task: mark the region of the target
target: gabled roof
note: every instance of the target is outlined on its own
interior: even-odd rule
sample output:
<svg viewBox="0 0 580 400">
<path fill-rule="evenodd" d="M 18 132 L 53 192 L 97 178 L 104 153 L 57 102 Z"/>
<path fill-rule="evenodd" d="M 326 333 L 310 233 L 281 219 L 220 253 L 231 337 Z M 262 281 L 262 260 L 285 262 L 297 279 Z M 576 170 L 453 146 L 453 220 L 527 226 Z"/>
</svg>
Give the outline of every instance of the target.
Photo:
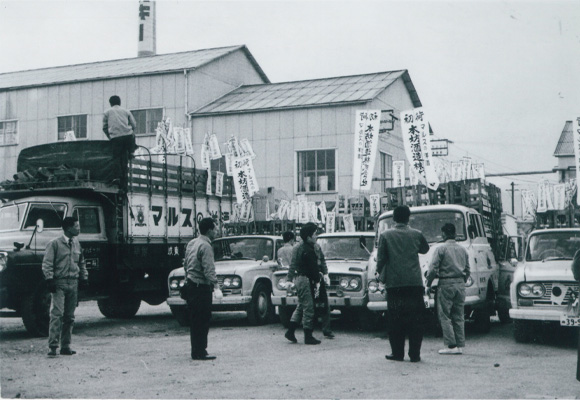
<svg viewBox="0 0 580 400">
<path fill-rule="evenodd" d="M 367 102 L 372 100 L 398 79 L 402 78 L 412 99 L 414 107 L 420 107 L 421 103 L 407 70 L 394 71 L 369 74 L 279 83 L 241 86 L 209 104 L 202 107 L 190 114 L 195 117 L 207 115 L 226 114 L 240 112 L 250 112 L 336 105 Z"/>
<path fill-rule="evenodd" d="M 263 80 L 269 82 L 267 77 L 245 45 L 233 46 L 159 55 L 114 60 L 65 66 L 22 71 L 0 74 L 0 89 L 10 89 L 95 80 L 166 73 L 198 68 L 227 55 L 239 50 L 243 51 Z"/>
<path fill-rule="evenodd" d="M 566 121 L 564 128 L 562 132 L 554 153 L 554 157 L 570 156 L 574 156 L 573 138 L 572 125 L 572 121 Z"/>
</svg>

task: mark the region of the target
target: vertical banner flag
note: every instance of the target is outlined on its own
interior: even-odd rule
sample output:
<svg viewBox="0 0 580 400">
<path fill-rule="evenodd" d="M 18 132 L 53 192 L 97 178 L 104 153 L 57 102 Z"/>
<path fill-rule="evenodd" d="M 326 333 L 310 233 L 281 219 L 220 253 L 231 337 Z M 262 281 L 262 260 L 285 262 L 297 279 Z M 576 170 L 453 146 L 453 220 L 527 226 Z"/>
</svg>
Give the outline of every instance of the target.
<svg viewBox="0 0 580 400">
<path fill-rule="evenodd" d="M 471 158 L 467 157 L 463 157 L 461 161 L 462 173 L 461 171 L 462 179 L 462 180 L 466 180 L 471 179 L 471 171 L 472 163 Z"/>
<path fill-rule="evenodd" d="M 345 214 L 343 217 L 344 226 L 345 228 L 345 232 L 354 232 L 356 231 L 354 222 L 353 215 L 351 214 Z"/>
<path fill-rule="evenodd" d="M 227 175 L 232 176 L 233 176 L 234 172 L 233 171 L 233 163 L 234 157 L 232 153 L 226 153 L 225 156 L 226 171 Z"/>
<path fill-rule="evenodd" d="M 321 218 L 321 222 L 324 223 L 326 222 L 326 218 L 327 212 L 325 201 L 324 200 L 318 205 L 318 209 L 320 212 Z"/>
<path fill-rule="evenodd" d="M 546 181 L 545 185 L 546 189 L 546 194 L 547 206 L 548 210 L 556 210 L 553 199 L 554 197 L 554 186 L 548 182 Z"/>
<path fill-rule="evenodd" d="M 419 175 L 414 168 L 409 168 L 409 175 L 410 185 L 415 186 L 419 185 L 420 180 L 420 176 Z"/>
<path fill-rule="evenodd" d="M 269 199 L 266 199 L 266 221 L 271 221 L 272 219 L 270 211 Z"/>
<path fill-rule="evenodd" d="M 207 171 L 206 190 L 206 194 L 208 195 L 212 195 L 212 186 L 211 184 L 212 180 L 212 176 L 211 169 L 208 168 Z"/>
<path fill-rule="evenodd" d="M 211 160 L 215 160 L 221 158 L 222 156 L 218 140 L 216 134 L 213 134 L 209 136 L 208 144 L 209 146 L 209 157 Z"/>
<path fill-rule="evenodd" d="M 405 161 L 393 161 L 393 167 L 392 165 L 393 173 L 393 183 L 392 187 L 404 187 L 405 185 Z"/>
<path fill-rule="evenodd" d="M 461 181 L 462 163 L 460 162 L 451 162 L 451 181 Z"/>
<path fill-rule="evenodd" d="M 201 168 L 207 169 L 210 168 L 211 163 L 210 162 L 210 151 L 208 143 L 209 141 L 209 137 L 207 133 L 202 144 L 201 153 Z"/>
<path fill-rule="evenodd" d="M 335 212 L 327 212 L 326 217 L 326 233 L 334 233 L 335 231 Z"/>
<path fill-rule="evenodd" d="M 564 210 L 566 206 L 566 185 L 564 184 L 559 184 L 554 186 L 554 208 L 557 210 Z"/>
<path fill-rule="evenodd" d="M 299 209 L 298 201 L 294 200 L 292 200 L 290 204 L 290 210 L 288 215 L 288 219 L 291 220 L 298 220 L 299 212 L 298 207 Z"/>
<path fill-rule="evenodd" d="M 318 209 L 315 202 L 308 202 L 309 214 L 309 220 L 312 222 L 316 223 L 320 223 L 321 222 L 318 218 Z"/>
<path fill-rule="evenodd" d="M 217 171 L 216 174 L 216 196 L 221 197 L 223 196 L 223 189 L 224 177 L 224 173 Z"/>
<path fill-rule="evenodd" d="M 241 203 L 240 212 L 240 222 L 250 222 L 251 213 L 252 205 L 251 200 L 246 200 Z"/>
<path fill-rule="evenodd" d="M 429 134 L 429 124 L 422 107 L 409 110 L 401 111 L 400 115 L 403 140 L 408 161 L 410 163 L 411 169 L 415 169 L 418 174 L 424 178 L 429 189 L 436 190 L 440 184 L 432 161 L 432 157 Z"/>
<path fill-rule="evenodd" d="M 371 189 L 372 180 L 377 149 L 380 120 L 380 110 L 357 110 L 355 120 L 354 152 L 353 173 L 353 189 L 367 191 Z"/>
<path fill-rule="evenodd" d="M 245 138 L 240 141 L 239 142 L 239 147 L 241 150 L 243 156 L 248 156 L 252 158 L 253 160 L 256 156 L 248 139 L 246 138 Z"/>
<path fill-rule="evenodd" d="M 284 218 L 288 216 L 287 214 L 289 206 L 290 205 L 288 201 L 283 199 L 280 202 L 280 204 L 278 210 L 278 218 L 281 220 L 286 219 Z"/>
<path fill-rule="evenodd" d="M 536 212 L 536 201 L 533 192 L 526 190 L 521 190 L 522 203 L 522 207 L 524 219 L 527 217 L 535 218 Z"/>
<path fill-rule="evenodd" d="M 541 181 L 538 185 L 538 196 L 537 211 L 538 213 L 542 213 L 547 212 L 548 208 L 547 201 L 547 196 L 546 183 L 545 181 Z"/>
<path fill-rule="evenodd" d="M 194 153 L 191 135 L 191 131 L 190 128 L 185 128 L 183 129 L 183 133 L 185 144 L 185 151 L 186 155 L 193 155 Z"/>
<path fill-rule="evenodd" d="M 380 195 L 378 194 L 371 194 L 370 197 L 370 213 L 371 217 L 377 217 L 380 213 Z"/>
<path fill-rule="evenodd" d="M 308 202 L 304 200 L 299 200 L 298 203 L 299 216 L 298 221 L 300 223 L 305 223 L 309 222 L 309 215 Z"/>
<path fill-rule="evenodd" d="M 175 153 L 181 155 L 186 154 L 186 143 L 184 133 L 184 129 L 181 127 L 175 127 L 173 128 L 173 132 L 175 147 Z"/>
<path fill-rule="evenodd" d="M 573 127 L 572 132 L 573 138 L 574 152 L 576 164 L 576 181 L 577 189 L 576 191 L 577 205 L 580 205 L 580 145 L 580 117 L 576 117 L 573 122 Z"/>
<path fill-rule="evenodd" d="M 247 157 L 242 157 L 234 160 L 233 168 L 234 172 L 234 183 L 238 204 L 245 200 L 249 200 L 259 189 L 251 158 Z"/>
</svg>

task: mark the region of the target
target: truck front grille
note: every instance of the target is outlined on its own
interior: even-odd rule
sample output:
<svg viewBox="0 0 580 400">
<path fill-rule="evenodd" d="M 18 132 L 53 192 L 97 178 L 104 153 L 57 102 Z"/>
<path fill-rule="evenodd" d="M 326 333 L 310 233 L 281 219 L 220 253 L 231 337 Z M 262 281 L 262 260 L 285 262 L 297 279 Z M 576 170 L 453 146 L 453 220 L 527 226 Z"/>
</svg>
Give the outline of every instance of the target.
<svg viewBox="0 0 580 400">
<path fill-rule="evenodd" d="M 553 305 L 551 298 L 552 294 L 553 282 L 543 282 L 544 288 L 545 286 L 546 291 L 543 297 L 532 300 L 534 305 L 549 305 L 547 306 Z M 559 283 L 563 286 L 568 288 L 565 295 L 562 305 L 567 305 L 570 303 L 572 292 L 578 292 L 580 286 L 568 283 Z"/>
</svg>

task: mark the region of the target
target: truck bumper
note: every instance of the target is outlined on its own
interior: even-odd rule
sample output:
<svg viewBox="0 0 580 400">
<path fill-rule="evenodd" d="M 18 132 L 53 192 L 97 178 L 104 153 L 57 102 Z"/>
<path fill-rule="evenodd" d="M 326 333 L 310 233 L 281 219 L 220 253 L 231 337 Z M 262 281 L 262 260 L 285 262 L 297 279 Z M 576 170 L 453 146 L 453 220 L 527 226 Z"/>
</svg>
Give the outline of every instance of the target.
<svg viewBox="0 0 580 400">
<path fill-rule="evenodd" d="M 381 311 L 385 311 L 388 309 L 388 305 L 387 301 L 371 301 L 367 304 L 367 308 L 371 311 L 375 311 L 377 312 Z M 428 304 L 426 304 L 426 308 L 434 308 L 435 304 L 435 300 L 430 298 L 428 300 Z"/>
<path fill-rule="evenodd" d="M 226 310 L 230 305 L 232 310 L 242 308 L 247 305 L 251 302 L 252 298 L 251 296 L 224 296 L 221 300 L 212 299 L 212 307 L 218 308 L 221 310 Z M 187 302 L 179 297 L 169 297 L 167 300 L 167 304 L 170 306 L 186 306 Z"/>
<path fill-rule="evenodd" d="M 525 320 L 547 321 L 554 322 L 559 322 L 561 317 L 566 315 L 565 311 L 560 310 L 538 309 L 540 308 L 532 309 L 516 309 L 512 308 L 509 311 L 510 318 L 514 319 Z"/>
<path fill-rule="evenodd" d="M 347 296 L 342 297 L 328 297 L 329 306 L 332 308 L 340 308 L 359 307 L 363 307 L 365 304 L 365 298 L 353 297 Z M 294 306 L 298 305 L 298 296 L 273 296 L 271 297 L 273 305 L 280 306 Z"/>
</svg>

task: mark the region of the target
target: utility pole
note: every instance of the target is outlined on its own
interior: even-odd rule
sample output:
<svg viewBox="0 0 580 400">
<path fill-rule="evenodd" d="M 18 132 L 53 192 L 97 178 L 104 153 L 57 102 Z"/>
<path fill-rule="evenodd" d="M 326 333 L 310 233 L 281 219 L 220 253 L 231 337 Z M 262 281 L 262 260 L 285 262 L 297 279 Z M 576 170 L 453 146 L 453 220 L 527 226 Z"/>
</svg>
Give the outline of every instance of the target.
<svg viewBox="0 0 580 400">
<path fill-rule="evenodd" d="M 511 199 L 512 211 L 512 215 L 515 215 L 515 195 L 515 191 L 514 187 L 515 185 L 513 181 L 511 183 Z"/>
</svg>

